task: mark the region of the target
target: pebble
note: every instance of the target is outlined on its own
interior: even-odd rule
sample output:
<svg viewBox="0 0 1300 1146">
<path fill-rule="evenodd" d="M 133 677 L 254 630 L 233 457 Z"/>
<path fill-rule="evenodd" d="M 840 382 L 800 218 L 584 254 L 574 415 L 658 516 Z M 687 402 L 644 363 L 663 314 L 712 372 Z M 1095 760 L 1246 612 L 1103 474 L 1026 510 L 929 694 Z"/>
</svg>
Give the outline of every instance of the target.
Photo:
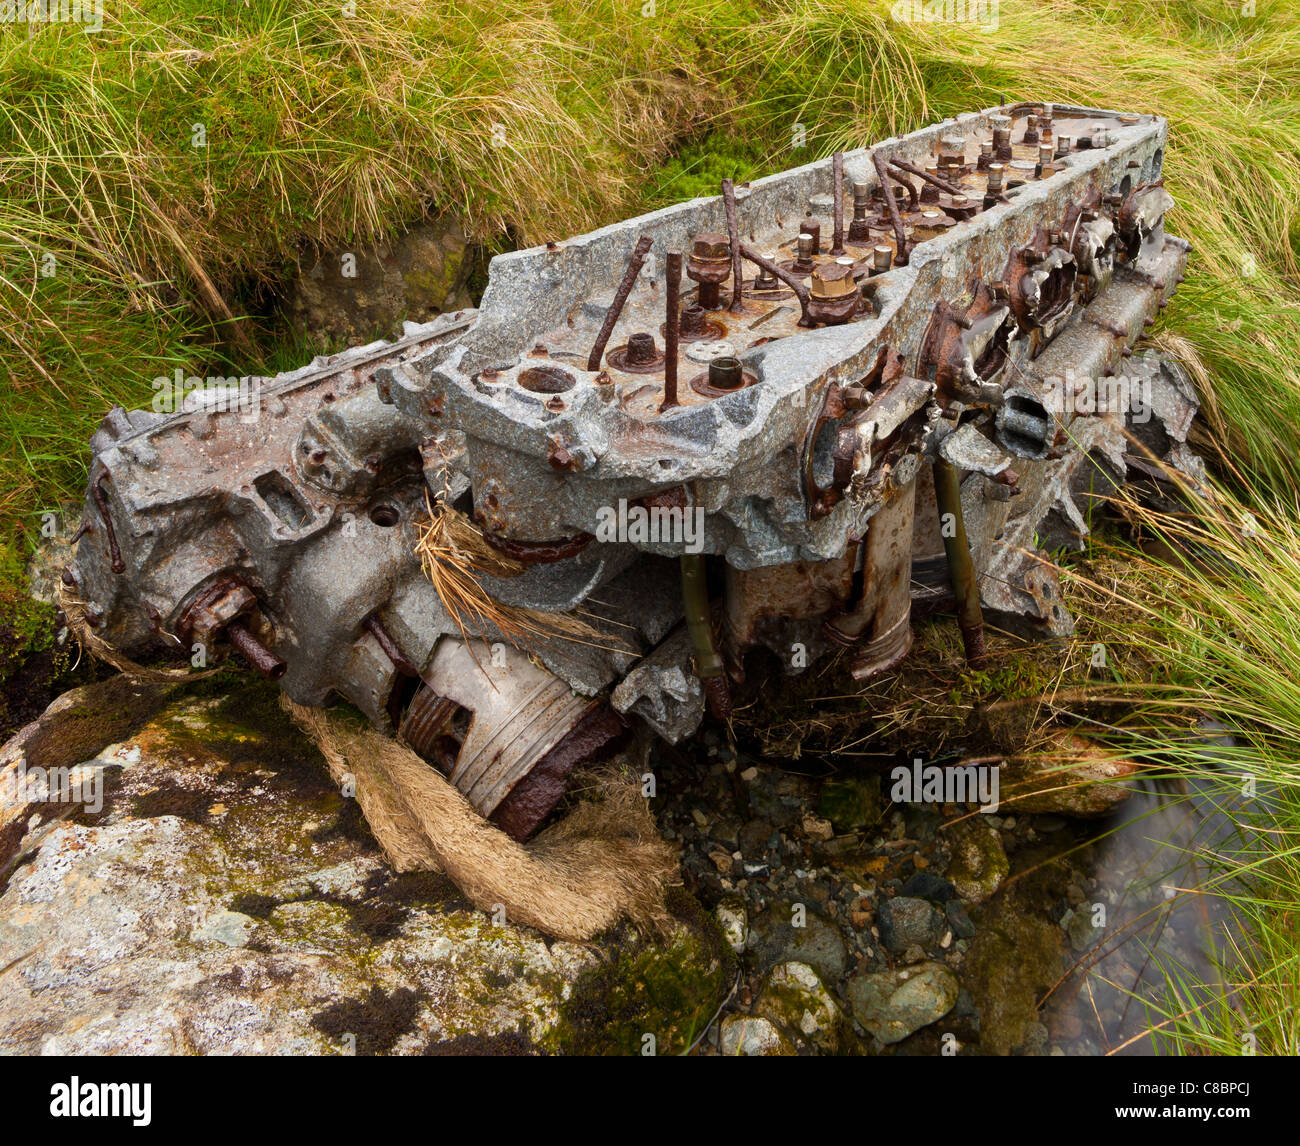
<svg viewBox="0 0 1300 1146">
<path fill-rule="evenodd" d="M 886 901 L 879 906 L 877 918 L 882 940 L 891 951 L 900 952 L 914 946 L 924 949 L 933 945 L 944 930 L 944 916 L 929 902 L 922 899 L 900 896 Z"/>
<path fill-rule="evenodd" d="M 955 975 L 941 964 L 929 963 L 912 968 L 856 975 L 849 982 L 846 991 L 854 1017 L 867 1030 L 886 1045 L 896 1043 L 946 1015 L 957 1002 L 959 987 Z"/>
<path fill-rule="evenodd" d="M 793 1054 L 793 1050 L 775 1026 L 765 1017 L 733 1014 L 725 1017 L 720 1024 L 719 1039 L 719 1050 L 721 1055 L 731 1057 L 787 1056 Z"/>
</svg>

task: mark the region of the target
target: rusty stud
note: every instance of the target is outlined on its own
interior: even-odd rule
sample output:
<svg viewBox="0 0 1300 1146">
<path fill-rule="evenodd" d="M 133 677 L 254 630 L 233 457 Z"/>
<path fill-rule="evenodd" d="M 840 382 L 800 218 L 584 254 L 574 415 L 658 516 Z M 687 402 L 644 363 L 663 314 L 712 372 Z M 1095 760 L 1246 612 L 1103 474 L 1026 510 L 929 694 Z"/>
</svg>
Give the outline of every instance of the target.
<svg viewBox="0 0 1300 1146">
<path fill-rule="evenodd" d="M 549 465 L 557 471 L 568 472 L 575 471 L 578 467 L 578 461 L 571 452 L 557 442 L 552 442 L 548 450 L 547 460 Z"/>
<path fill-rule="evenodd" d="M 766 268 L 760 267 L 753 283 L 753 289 L 760 291 L 770 291 L 779 289 L 780 281 L 774 274 L 769 272 Z M 765 257 L 770 261 L 776 258 L 776 253 L 768 252 Z"/>
<path fill-rule="evenodd" d="M 816 251 L 815 245 L 816 241 L 813 235 L 807 232 L 801 232 L 797 241 L 797 257 L 794 264 L 795 272 L 806 274 L 811 272 L 814 266 L 813 257 Z"/>
<path fill-rule="evenodd" d="M 665 353 L 664 370 L 664 399 L 660 408 L 661 412 L 678 405 L 677 385 L 678 377 L 679 322 L 684 321 L 684 315 L 680 321 L 678 316 L 682 265 L 682 253 L 677 250 L 671 250 L 666 253 L 665 267 L 666 289 Z"/>
<path fill-rule="evenodd" d="M 274 653 L 263 645 L 242 620 L 235 620 L 226 626 L 225 633 L 228 640 L 243 657 L 268 680 L 280 680 L 288 669 L 286 663 Z"/>
<path fill-rule="evenodd" d="M 743 280 L 739 244 L 734 187 L 731 179 L 722 179 L 722 191 L 727 224 L 733 286 L 732 298 L 729 309 L 733 312 L 743 311 Z"/>
<path fill-rule="evenodd" d="M 740 360 L 732 356 L 723 356 L 710 362 L 708 368 L 708 385 L 714 389 L 728 391 L 742 388 L 744 384 L 743 370 Z"/>
<path fill-rule="evenodd" d="M 732 271 L 730 244 L 726 236 L 718 233 L 709 232 L 698 234 L 693 240 L 691 254 L 686 264 L 686 275 L 698 284 L 698 304 L 707 310 L 720 310 L 719 287 Z"/>
<path fill-rule="evenodd" d="M 868 214 L 870 198 L 870 185 L 864 182 L 854 182 L 853 187 L 853 217 L 849 227 L 848 238 L 850 242 L 863 243 L 870 241 L 870 228 L 868 220 Z"/>
<path fill-rule="evenodd" d="M 784 282 L 795 294 L 800 303 L 801 315 L 798 325 L 802 328 L 809 328 L 814 324 L 809 314 L 810 295 L 808 289 L 795 274 L 785 270 L 771 260 L 742 245 L 741 252 L 743 257 Z"/>
<path fill-rule="evenodd" d="M 837 257 L 844 255 L 844 229 L 843 225 L 844 191 L 843 153 L 837 151 L 833 156 L 833 227 L 832 244 L 829 254 Z"/>
<path fill-rule="evenodd" d="M 659 358 L 653 335 L 645 332 L 637 332 L 628 337 L 626 356 L 629 363 L 635 365 L 648 365 L 653 363 Z"/>
<path fill-rule="evenodd" d="M 594 372 L 599 370 L 606 346 L 642 267 L 653 242 L 652 237 L 643 234 L 638 240 L 631 254 L 623 277 L 617 289 L 587 361 L 587 371 Z"/>
<path fill-rule="evenodd" d="M 877 149 L 872 156 L 873 164 L 876 170 L 880 185 L 895 233 L 896 243 L 895 264 L 901 266 L 908 265 L 909 256 L 906 232 L 899 212 L 896 198 L 891 192 L 892 185 L 889 180 L 889 167 L 883 155 Z M 900 163 L 894 164 L 906 170 L 909 168 Z"/>
</svg>

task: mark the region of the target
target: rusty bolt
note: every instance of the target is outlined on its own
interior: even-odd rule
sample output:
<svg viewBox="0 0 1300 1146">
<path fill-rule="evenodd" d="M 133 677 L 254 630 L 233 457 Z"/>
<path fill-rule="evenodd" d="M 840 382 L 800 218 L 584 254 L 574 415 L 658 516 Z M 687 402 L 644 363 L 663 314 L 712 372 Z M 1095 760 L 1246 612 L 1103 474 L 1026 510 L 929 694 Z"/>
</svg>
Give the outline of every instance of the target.
<svg viewBox="0 0 1300 1146">
<path fill-rule="evenodd" d="M 552 442 L 549 450 L 547 459 L 550 466 L 557 471 L 575 471 L 578 467 L 577 458 L 563 446 L 556 442 Z"/>
<path fill-rule="evenodd" d="M 690 259 L 708 263 L 724 263 L 730 268 L 730 245 L 726 236 L 719 233 L 699 233 L 693 241 Z"/>
<path fill-rule="evenodd" d="M 851 266 L 845 266 L 837 263 L 830 266 L 824 267 L 814 272 L 811 278 L 810 293 L 816 298 L 836 298 L 855 293 L 856 289 Z"/>
</svg>

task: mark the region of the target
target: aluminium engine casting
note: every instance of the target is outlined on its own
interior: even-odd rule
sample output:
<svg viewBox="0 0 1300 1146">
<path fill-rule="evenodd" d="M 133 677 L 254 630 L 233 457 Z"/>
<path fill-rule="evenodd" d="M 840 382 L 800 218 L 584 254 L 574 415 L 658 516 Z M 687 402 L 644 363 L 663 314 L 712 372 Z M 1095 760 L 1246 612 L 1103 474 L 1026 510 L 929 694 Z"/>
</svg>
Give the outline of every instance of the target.
<svg viewBox="0 0 1300 1146">
<path fill-rule="evenodd" d="M 1184 445 L 1196 398 L 1176 367 L 1130 350 L 1182 279 L 1188 245 L 1163 231 L 1171 200 L 1160 177 L 1167 127 L 1159 117 L 1044 104 L 994 108 L 684 203 L 572 239 L 495 257 L 482 305 L 259 384 L 254 411 L 200 400 L 175 413 L 113 410 L 95 436 L 83 531 L 63 584 L 101 638 L 117 648 L 234 649 L 303 705 L 345 699 L 445 772 L 483 815 L 524 839 L 557 804 L 572 768 L 614 750 L 635 718 L 672 742 L 694 732 L 707 705 L 725 717 L 748 650 L 766 645 L 793 671 L 836 646 L 851 646 L 858 680 L 889 669 L 908 652 L 914 612 L 955 611 L 972 663 L 982 660 L 984 621 L 1052 637 L 1073 631 L 1048 551 L 1082 542 L 1090 500 L 1164 460 L 1191 473 L 1198 464 Z M 503 564 L 477 580 L 500 607 L 576 616 L 600 641 L 541 635 L 517 649 L 489 619 L 469 633 L 422 571 L 416 539 L 431 498 L 474 521 Z M 1090 400 L 1121 382 L 1144 403 Z"/>
</svg>

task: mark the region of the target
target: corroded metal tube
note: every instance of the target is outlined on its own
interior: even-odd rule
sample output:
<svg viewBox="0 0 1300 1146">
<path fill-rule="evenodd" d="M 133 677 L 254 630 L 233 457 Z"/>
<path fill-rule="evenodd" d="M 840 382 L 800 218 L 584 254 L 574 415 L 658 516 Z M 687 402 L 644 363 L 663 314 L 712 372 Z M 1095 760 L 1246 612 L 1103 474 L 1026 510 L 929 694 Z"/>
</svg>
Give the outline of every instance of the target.
<svg viewBox="0 0 1300 1146">
<path fill-rule="evenodd" d="M 726 721 L 731 715 L 731 703 L 723 659 L 718 650 L 712 623 L 707 588 L 704 557 L 699 554 L 685 554 L 680 558 L 684 614 L 693 649 L 695 674 L 702 682 L 713 716 Z"/>
<path fill-rule="evenodd" d="M 272 680 L 280 680 L 285 674 L 287 667 L 284 661 L 260 642 L 241 620 L 236 620 L 226 626 L 225 633 L 228 640 L 243 657 L 266 678 Z"/>
<path fill-rule="evenodd" d="M 950 578 L 958 607 L 958 620 L 968 664 L 977 669 L 985 667 L 987 661 L 978 583 L 965 528 L 961 501 L 960 474 L 956 467 L 942 458 L 936 458 L 934 465 L 934 484 Z"/>
<path fill-rule="evenodd" d="M 906 266 L 909 260 L 906 232 L 892 190 L 889 168 L 884 157 L 876 151 L 872 157 L 880 183 L 881 191 L 893 225 L 897 247 L 894 259 L 895 265 Z"/>
<path fill-rule="evenodd" d="M 665 261 L 666 309 L 664 375 L 664 400 L 660 407 L 661 411 L 678 406 L 678 374 L 680 319 L 680 289 L 682 270 L 682 252 L 675 250 L 667 252 Z"/>
<path fill-rule="evenodd" d="M 588 359 L 587 370 L 593 372 L 599 370 L 605 348 L 643 265 L 645 257 L 653 243 L 652 237 L 642 234 L 633 251 L 623 278 L 618 287 Z"/>
<path fill-rule="evenodd" d="M 800 327 L 809 327 L 813 325 L 808 309 L 810 298 L 807 286 L 796 276 L 787 271 L 774 262 L 742 245 L 740 249 L 742 256 L 783 282 L 796 294 L 801 308 Z"/>
<path fill-rule="evenodd" d="M 743 309 L 742 267 L 739 237 L 736 214 L 736 205 L 733 181 L 726 177 L 721 183 L 732 262 L 732 273 L 733 285 L 732 298 L 729 309 L 735 313 Z"/>
<path fill-rule="evenodd" d="M 833 198 L 833 231 L 830 255 L 838 257 L 844 255 L 844 187 L 843 152 L 836 152 L 833 156 L 833 177 L 834 181 Z"/>
</svg>

